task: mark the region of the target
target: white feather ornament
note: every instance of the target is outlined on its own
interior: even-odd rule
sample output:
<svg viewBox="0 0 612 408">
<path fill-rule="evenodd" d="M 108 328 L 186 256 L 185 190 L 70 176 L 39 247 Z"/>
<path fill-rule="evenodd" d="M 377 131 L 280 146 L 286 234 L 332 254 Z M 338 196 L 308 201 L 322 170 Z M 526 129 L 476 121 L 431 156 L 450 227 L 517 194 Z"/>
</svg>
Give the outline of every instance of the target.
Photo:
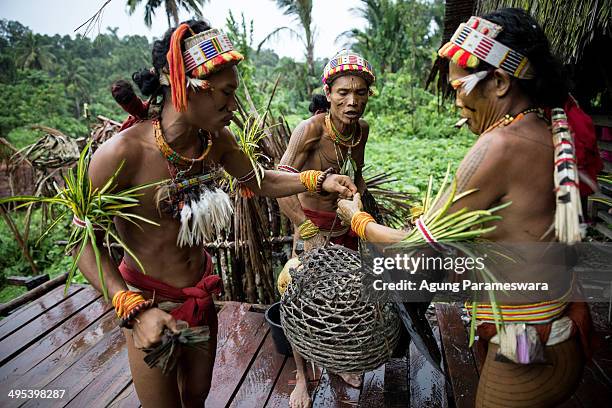
<svg viewBox="0 0 612 408">
<path fill-rule="evenodd" d="M 189 221 L 190 221 L 192 215 L 192 211 L 190 205 L 186 202 L 185 202 L 180 214 L 181 219 L 180 220 L 181 225 L 179 231 L 177 238 L 177 245 L 181 247 L 187 245 L 191 245 L 190 241 L 191 241 Z"/>
<path fill-rule="evenodd" d="M 471 74 L 461 79 L 462 85 L 465 95 L 469 95 L 479 82 L 483 79 L 488 75 L 488 71 L 481 71 Z"/>
</svg>

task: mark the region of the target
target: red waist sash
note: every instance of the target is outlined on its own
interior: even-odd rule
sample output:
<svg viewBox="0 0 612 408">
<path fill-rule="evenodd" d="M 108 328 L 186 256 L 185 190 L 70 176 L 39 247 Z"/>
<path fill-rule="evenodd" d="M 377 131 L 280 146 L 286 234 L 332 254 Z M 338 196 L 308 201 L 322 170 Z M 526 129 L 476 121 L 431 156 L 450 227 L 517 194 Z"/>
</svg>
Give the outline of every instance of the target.
<svg viewBox="0 0 612 408">
<path fill-rule="evenodd" d="M 321 229 L 328 231 L 332 229 L 332 226 L 336 217 L 336 212 L 322 211 L 310 210 L 303 207 L 303 211 L 306 217 L 312 221 L 315 225 Z M 335 237 L 330 238 L 330 242 L 335 244 L 344 246 L 350 249 L 357 250 L 358 248 L 358 236 L 349 228 L 345 234 Z M 346 227 L 341 225 L 340 219 L 338 218 L 335 223 L 333 230 L 336 231 L 341 230 Z"/>
<path fill-rule="evenodd" d="M 208 325 L 212 334 L 216 335 L 217 327 L 217 317 L 212 295 L 221 293 L 222 286 L 220 277 L 212 274 L 213 267 L 212 260 L 209 254 L 205 251 L 205 264 L 204 273 L 200 281 L 196 283 L 194 287 L 177 288 L 142 273 L 128 266 L 123 259 L 118 269 L 126 283 L 139 289 L 153 292 L 163 299 L 181 304 L 169 313 L 176 319 L 186 321 L 190 327 Z"/>
</svg>

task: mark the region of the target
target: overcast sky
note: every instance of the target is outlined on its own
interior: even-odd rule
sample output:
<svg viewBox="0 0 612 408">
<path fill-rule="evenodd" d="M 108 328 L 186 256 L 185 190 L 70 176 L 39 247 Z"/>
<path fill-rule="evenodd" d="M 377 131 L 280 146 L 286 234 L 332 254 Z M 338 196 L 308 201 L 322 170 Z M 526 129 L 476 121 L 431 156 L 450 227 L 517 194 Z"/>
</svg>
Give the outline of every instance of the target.
<svg viewBox="0 0 612 408">
<path fill-rule="evenodd" d="M 38 33 L 53 35 L 58 34 L 74 34 L 73 30 L 89 18 L 104 4 L 105 0 L 0 0 L 0 18 L 18 21 Z M 360 5 L 360 0 L 313 0 L 313 18 L 317 31 L 315 47 L 315 58 L 330 58 L 344 44 L 335 42 L 337 35 L 352 28 L 362 28 L 366 23 L 351 9 Z M 274 28 L 292 24 L 292 18 L 283 15 L 272 0 L 211 0 L 203 7 L 203 14 L 214 27 L 223 27 L 230 9 L 238 20 L 242 11 L 247 19 L 254 19 L 254 42 L 256 46 Z M 119 27 L 118 35 L 136 34 L 145 35 L 150 38 L 159 37 L 167 28 L 167 20 L 163 7 L 157 12 L 150 30 L 143 23 L 144 7 L 140 6 L 131 17 L 127 13 L 126 0 L 112 0 L 104 9 L 100 31 L 105 32 L 107 27 Z M 287 33 L 267 45 L 280 55 L 303 60 L 303 45 Z M 183 12 L 180 17 L 184 19 L 190 17 Z M 93 34 L 98 32 L 97 27 Z"/>
</svg>

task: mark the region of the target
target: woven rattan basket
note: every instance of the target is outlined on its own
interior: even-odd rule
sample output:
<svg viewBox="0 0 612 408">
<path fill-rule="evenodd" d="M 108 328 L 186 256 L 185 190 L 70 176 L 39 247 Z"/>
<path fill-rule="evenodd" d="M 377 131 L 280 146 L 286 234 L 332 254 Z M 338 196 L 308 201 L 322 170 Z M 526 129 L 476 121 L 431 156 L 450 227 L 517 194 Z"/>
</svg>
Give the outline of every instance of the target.
<svg viewBox="0 0 612 408">
<path fill-rule="evenodd" d="M 282 298 L 281 307 L 281 322 L 286 335 L 294 347 L 302 356 L 318 365 L 336 373 L 362 372 L 374 369 L 387 361 L 398 343 L 400 322 L 394 305 L 386 301 L 386 297 L 362 291 L 362 281 L 372 276 L 372 272 L 362 268 L 359 253 L 340 246 L 332 246 L 311 251 L 301 256 L 302 268 L 292 271 L 292 280 Z"/>
</svg>

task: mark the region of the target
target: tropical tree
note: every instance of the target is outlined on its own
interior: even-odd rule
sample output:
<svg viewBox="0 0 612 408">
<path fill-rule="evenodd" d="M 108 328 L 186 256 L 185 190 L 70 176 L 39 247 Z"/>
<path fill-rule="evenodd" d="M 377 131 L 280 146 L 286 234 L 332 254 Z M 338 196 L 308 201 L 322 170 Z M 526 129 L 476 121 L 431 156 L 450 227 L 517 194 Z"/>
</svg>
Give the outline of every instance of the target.
<svg viewBox="0 0 612 408">
<path fill-rule="evenodd" d="M 17 66 L 21 69 L 33 69 L 40 70 L 50 68 L 53 64 L 55 60 L 54 56 L 50 51 L 50 45 L 43 44 L 39 35 L 29 32 L 28 31 L 18 44 L 16 62 Z"/>
<path fill-rule="evenodd" d="M 285 31 L 289 33 L 302 42 L 305 50 L 305 56 L 307 68 L 307 73 L 310 79 L 315 76 L 314 49 L 314 43 L 316 36 L 316 28 L 312 21 L 312 0 L 276 0 L 277 6 L 282 9 L 285 15 L 291 16 L 300 24 L 300 31 L 288 26 L 279 27 L 274 30 L 265 37 L 258 46 L 258 51 L 267 41 Z M 309 79 L 307 82 L 308 94 L 311 94 L 313 86 Z"/>
<path fill-rule="evenodd" d="M 241 13 L 241 23 L 234 16 L 230 9 L 226 22 L 227 34 L 231 41 L 238 51 L 240 51 L 245 58 L 245 60 L 249 60 L 251 51 L 253 47 L 253 42 L 254 22 L 252 19 L 247 22 L 243 13 Z"/>
<path fill-rule="evenodd" d="M 66 64 L 60 72 L 60 77 L 62 78 L 66 91 L 68 97 L 74 101 L 74 109 L 75 117 L 78 118 L 81 116 L 81 108 L 83 103 L 89 101 L 90 89 L 90 85 L 91 85 L 85 61 L 77 57 L 66 61 Z"/>
<path fill-rule="evenodd" d="M 202 18 L 202 12 L 200 8 L 207 0 L 127 0 L 128 12 L 131 16 L 141 3 L 145 3 L 144 23 L 150 28 L 152 25 L 152 19 L 156 11 L 163 3 L 168 23 L 168 27 L 178 26 L 179 22 L 179 10 L 182 8 L 189 13 L 194 15 L 199 18 Z"/>
<path fill-rule="evenodd" d="M 430 64 L 432 47 L 436 45 L 437 35 L 442 14 L 441 0 L 434 0 L 433 3 L 422 0 L 361 0 L 362 5 L 354 10 L 368 23 L 364 29 L 351 29 L 341 34 L 338 39 L 345 39 L 346 45 L 365 56 L 375 67 L 378 72 L 397 72 L 402 66 L 407 65 L 413 69 L 413 73 L 420 77 L 419 73 Z"/>
</svg>

